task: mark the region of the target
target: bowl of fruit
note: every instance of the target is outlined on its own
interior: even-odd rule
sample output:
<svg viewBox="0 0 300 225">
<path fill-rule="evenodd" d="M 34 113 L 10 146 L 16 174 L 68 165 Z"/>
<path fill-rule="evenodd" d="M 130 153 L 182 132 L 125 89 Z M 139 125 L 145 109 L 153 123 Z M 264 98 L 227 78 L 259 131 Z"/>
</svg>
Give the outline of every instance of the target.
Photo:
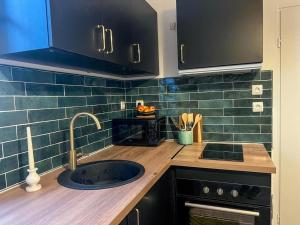
<svg viewBox="0 0 300 225">
<path fill-rule="evenodd" d="M 136 109 L 138 113 L 138 114 L 143 115 L 151 115 L 155 114 L 156 108 L 155 106 L 148 106 L 138 105 L 136 108 Z"/>
</svg>

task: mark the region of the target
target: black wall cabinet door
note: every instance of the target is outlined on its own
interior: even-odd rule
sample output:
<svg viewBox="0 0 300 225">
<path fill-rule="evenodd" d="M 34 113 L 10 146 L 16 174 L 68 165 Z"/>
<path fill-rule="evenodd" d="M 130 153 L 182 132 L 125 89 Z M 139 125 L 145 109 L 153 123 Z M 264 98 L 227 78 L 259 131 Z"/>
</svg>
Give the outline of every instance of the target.
<svg viewBox="0 0 300 225">
<path fill-rule="evenodd" d="M 178 45 L 179 66 L 179 70 L 211 67 L 243 64 L 258 63 L 262 62 L 263 34 L 263 0 L 177 0 Z"/>
<path fill-rule="evenodd" d="M 147 2 L 139 0 L 131 0 L 132 8 L 131 15 L 132 24 L 131 29 L 131 40 L 129 52 L 130 58 L 130 63 L 131 67 L 135 70 L 144 71 L 154 74 L 158 74 L 159 72 L 158 40 L 157 19 L 157 13 Z"/>
</svg>

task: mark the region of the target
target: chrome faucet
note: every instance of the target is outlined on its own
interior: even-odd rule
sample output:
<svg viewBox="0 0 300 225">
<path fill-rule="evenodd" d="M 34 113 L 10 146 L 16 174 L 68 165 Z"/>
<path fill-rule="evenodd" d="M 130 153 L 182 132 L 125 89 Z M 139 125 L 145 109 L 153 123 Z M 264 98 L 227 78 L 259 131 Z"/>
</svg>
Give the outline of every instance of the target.
<svg viewBox="0 0 300 225">
<path fill-rule="evenodd" d="M 101 127 L 99 120 L 98 121 L 97 117 L 90 113 L 84 112 L 83 112 L 75 115 L 72 119 L 70 123 L 70 144 L 69 161 L 69 169 L 73 171 L 76 169 L 77 165 L 77 154 L 75 149 L 74 138 L 74 124 L 77 118 L 81 117 L 82 116 L 88 116 L 92 118 L 95 122 L 98 130 L 102 128 Z"/>
</svg>

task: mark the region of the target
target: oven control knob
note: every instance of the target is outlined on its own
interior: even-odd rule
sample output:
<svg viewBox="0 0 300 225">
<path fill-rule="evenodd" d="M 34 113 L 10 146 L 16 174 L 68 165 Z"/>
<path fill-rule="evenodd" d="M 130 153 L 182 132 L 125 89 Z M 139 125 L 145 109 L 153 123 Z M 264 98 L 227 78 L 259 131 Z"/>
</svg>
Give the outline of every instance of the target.
<svg viewBox="0 0 300 225">
<path fill-rule="evenodd" d="M 237 198 L 239 196 L 239 192 L 236 190 L 232 190 L 231 193 L 232 197 Z"/>
<path fill-rule="evenodd" d="M 222 188 L 218 188 L 217 190 L 217 194 L 220 196 L 222 196 L 224 192 Z"/>
<path fill-rule="evenodd" d="M 210 191 L 209 187 L 205 186 L 204 188 L 203 186 L 203 192 L 206 194 L 208 194 Z"/>
</svg>

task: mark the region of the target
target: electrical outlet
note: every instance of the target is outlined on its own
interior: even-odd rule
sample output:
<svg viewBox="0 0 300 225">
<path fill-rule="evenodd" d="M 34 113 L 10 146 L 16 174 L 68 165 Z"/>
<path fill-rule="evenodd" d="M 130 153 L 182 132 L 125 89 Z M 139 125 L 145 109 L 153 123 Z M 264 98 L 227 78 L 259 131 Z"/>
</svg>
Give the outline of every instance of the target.
<svg viewBox="0 0 300 225">
<path fill-rule="evenodd" d="M 143 106 L 144 104 L 144 100 L 136 100 L 136 106 L 141 105 Z"/>
<path fill-rule="evenodd" d="M 263 112 L 264 108 L 263 102 L 253 102 L 253 108 L 252 106 L 253 112 Z"/>
<path fill-rule="evenodd" d="M 252 85 L 252 95 L 262 95 L 263 93 L 263 85 Z"/>
<path fill-rule="evenodd" d="M 122 110 L 126 110 L 126 105 L 125 101 L 120 101 L 120 109 Z"/>
</svg>

